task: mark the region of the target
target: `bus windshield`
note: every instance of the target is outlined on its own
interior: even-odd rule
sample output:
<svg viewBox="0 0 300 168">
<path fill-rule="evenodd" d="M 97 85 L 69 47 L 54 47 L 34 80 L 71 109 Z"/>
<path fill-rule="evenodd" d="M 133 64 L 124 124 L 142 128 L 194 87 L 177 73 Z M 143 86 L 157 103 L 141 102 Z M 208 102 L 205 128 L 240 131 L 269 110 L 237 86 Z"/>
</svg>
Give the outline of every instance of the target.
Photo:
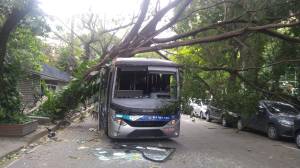
<svg viewBox="0 0 300 168">
<path fill-rule="evenodd" d="M 177 77 L 176 72 L 164 72 L 156 70 L 154 71 L 150 71 L 146 68 L 117 68 L 114 93 L 114 98 L 151 98 L 158 99 L 156 98 L 167 99 L 177 99 Z"/>
</svg>

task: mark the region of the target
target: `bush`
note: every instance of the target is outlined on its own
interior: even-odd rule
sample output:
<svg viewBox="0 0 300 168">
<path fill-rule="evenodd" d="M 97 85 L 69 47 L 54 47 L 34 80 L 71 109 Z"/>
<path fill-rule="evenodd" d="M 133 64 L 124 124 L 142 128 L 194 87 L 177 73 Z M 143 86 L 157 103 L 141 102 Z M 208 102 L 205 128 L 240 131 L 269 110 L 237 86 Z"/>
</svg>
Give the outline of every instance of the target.
<svg viewBox="0 0 300 168">
<path fill-rule="evenodd" d="M 36 113 L 41 114 L 48 116 L 54 120 L 61 119 L 62 119 L 69 115 L 72 115 L 72 113 L 79 105 L 80 104 L 85 102 L 86 100 L 94 95 L 96 90 L 98 90 L 98 85 L 95 84 L 96 77 L 95 77 L 91 80 L 89 82 L 85 81 L 84 76 L 84 74 L 85 70 L 89 68 L 89 64 L 85 63 L 82 63 L 78 69 L 75 75 L 75 79 L 72 80 L 65 88 L 60 91 L 56 93 L 50 92 L 47 93 L 48 100 L 42 104 Z"/>
<path fill-rule="evenodd" d="M 21 103 L 18 90 L 17 88 L 18 78 L 20 75 L 18 64 L 6 62 L 3 68 L 4 72 L 0 77 L 0 86 L 1 90 L 0 95 L 0 122 L 7 122 L 11 121 L 13 123 L 20 122 L 23 120 L 19 118 L 24 118 L 25 116 L 21 114 L 20 107 L 21 107 Z"/>
</svg>

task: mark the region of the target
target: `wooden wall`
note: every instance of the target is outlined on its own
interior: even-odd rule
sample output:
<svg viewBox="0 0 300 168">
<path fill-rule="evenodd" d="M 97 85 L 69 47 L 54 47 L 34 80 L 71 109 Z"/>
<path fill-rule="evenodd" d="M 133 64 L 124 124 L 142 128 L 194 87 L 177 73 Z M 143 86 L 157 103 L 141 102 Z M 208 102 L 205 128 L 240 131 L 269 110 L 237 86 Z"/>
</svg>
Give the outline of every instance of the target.
<svg viewBox="0 0 300 168">
<path fill-rule="evenodd" d="M 29 75 L 29 76 L 19 81 L 18 86 L 19 86 L 19 90 L 21 94 L 21 98 L 22 102 L 26 107 L 30 107 L 34 105 L 36 100 L 35 99 L 35 95 L 37 96 L 41 93 L 41 89 L 40 78 L 38 75 Z"/>
</svg>

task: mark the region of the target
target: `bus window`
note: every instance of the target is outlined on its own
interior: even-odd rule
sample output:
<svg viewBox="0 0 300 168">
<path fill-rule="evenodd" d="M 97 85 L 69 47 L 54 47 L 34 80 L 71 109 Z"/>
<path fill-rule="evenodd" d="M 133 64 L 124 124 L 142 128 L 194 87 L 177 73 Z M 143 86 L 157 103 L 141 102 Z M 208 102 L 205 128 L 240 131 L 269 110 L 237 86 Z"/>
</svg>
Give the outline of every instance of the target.
<svg viewBox="0 0 300 168">
<path fill-rule="evenodd" d="M 177 99 L 177 80 L 175 72 L 163 72 L 155 71 L 157 72 L 141 71 L 125 71 L 120 68 L 118 68 L 115 87 L 115 91 L 114 96 L 117 98 L 158 98 Z"/>
</svg>

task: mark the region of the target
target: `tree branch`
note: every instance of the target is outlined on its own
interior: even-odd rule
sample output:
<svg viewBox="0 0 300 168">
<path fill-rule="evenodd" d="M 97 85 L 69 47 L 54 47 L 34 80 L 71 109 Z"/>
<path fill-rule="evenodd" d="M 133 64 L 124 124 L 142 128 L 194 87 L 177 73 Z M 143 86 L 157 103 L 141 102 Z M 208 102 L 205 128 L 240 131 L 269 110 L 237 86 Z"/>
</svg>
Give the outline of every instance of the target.
<svg viewBox="0 0 300 168">
<path fill-rule="evenodd" d="M 134 26 L 124 40 L 122 44 L 125 46 L 129 44 L 136 35 L 138 32 L 145 19 L 148 9 L 150 1 L 151 0 L 144 0 L 141 6 L 141 12 L 139 16 L 137 21 Z"/>
<path fill-rule="evenodd" d="M 155 51 L 159 56 L 167 60 L 171 60 L 170 59 L 159 51 Z"/>
<path fill-rule="evenodd" d="M 225 40 L 234 37 L 240 36 L 246 34 L 244 33 L 253 32 L 259 32 L 262 30 L 276 28 L 291 27 L 299 25 L 300 23 L 298 20 L 297 22 L 291 23 L 269 24 L 261 26 L 246 27 L 244 28 L 224 33 L 218 35 L 201 38 L 194 39 L 190 40 L 175 42 L 168 43 L 155 45 L 156 46 L 146 47 L 137 48 L 131 52 L 133 53 L 131 54 L 136 54 L 138 53 L 155 51 L 163 49 L 169 49 L 178 47 L 183 46 L 188 46 L 196 44 L 207 43 Z"/>
<path fill-rule="evenodd" d="M 210 30 L 215 28 L 219 26 L 222 26 L 235 23 L 248 23 L 247 21 L 243 20 L 239 20 L 231 19 L 233 20 L 225 21 L 221 22 L 212 24 L 207 26 L 196 29 L 189 32 L 184 33 L 172 36 L 173 37 L 163 38 L 154 38 L 153 41 L 155 43 L 164 43 L 172 41 L 176 41 L 176 40 L 188 37 L 197 35 L 198 33 Z"/>
<path fill-rule="evenodd" d="M 275 31 L 269 30 L 261 30 L 260 32 L 267 35 L 278 38 L 282 40 L 283 40 L 295 43 L 300 43 L 300 39 L 298 38 L 293 37 L 279 33 Z"/>
</svg>

